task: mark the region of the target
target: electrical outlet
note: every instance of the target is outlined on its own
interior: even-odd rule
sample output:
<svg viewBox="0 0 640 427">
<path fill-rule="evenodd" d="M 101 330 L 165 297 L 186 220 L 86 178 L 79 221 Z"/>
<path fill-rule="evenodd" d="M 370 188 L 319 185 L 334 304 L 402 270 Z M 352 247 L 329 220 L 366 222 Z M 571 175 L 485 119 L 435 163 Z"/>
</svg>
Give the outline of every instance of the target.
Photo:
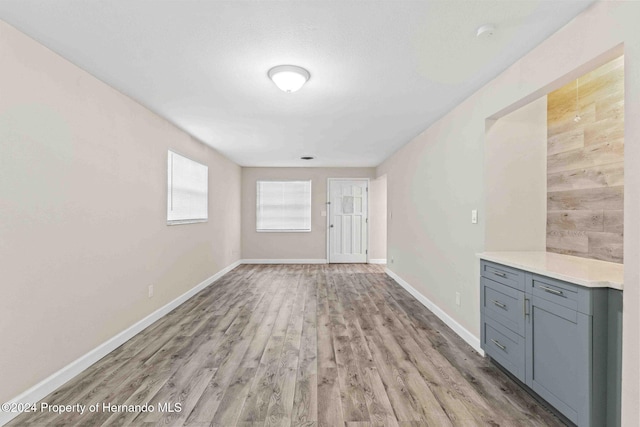
<svg viewBox="0 0 640 427">
<path fill-rule="evenodd" d="M 148 298 L 152 298 L 154 295 L 154 285 L 149 285 L 148 288 Z"/>
<path fill-rule="evenodd" d="M 456 292 L 455 295 L 455 297 L 456 305 L 459 306 L 461 305 L 461 297 L 460 292 Z"/>
<path fill-rule="evenodd" d="M 471 213 L 471 221 L 473 224 L 477 224 L 478 220 L 478 211 L 474 209 Z"/>
</svg>

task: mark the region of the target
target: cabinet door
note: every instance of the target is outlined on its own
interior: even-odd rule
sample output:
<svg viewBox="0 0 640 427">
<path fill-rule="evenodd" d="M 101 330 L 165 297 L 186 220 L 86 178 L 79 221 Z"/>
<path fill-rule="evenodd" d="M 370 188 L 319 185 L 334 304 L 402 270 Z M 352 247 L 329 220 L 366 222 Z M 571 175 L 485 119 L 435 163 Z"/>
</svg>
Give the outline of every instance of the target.
<svg viewBox="0 0 640 427">
<path fill-rule="evenodd" d="M 590 340 L 592 328 L 591 317 L 533 295 L 531 299 L 530 315 L 527 323 L 526 342 L 526 384 L 573 422 L 581 426 L 590 426 L 590 395 L 591 361 Z"/>
</svg>

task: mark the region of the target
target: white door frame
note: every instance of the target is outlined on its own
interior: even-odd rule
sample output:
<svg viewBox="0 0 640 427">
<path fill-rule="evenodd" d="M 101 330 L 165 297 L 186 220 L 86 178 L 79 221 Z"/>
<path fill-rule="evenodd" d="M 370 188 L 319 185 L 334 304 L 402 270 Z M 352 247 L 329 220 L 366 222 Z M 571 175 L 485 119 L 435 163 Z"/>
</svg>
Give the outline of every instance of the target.
<svg viewBox="0 0 640 427">
<path fill-rule="evenodd" d="M 330 225 L 331 215 L 330 204 L 328 203 L 331 199 L 330 193 L 331 185 L 330 185 L 332 181 L 366 181 L 367 185 L 367 202 L 366 207 L 367 211 L 366 224 L 367 233 L 366 246 L 366 263 L 369 264 L 369 256 L 368 252 L 370 237 L 369 223 L 368 219 L 370 215 L 369 209 L 370 201 L 370 195 L 368 192 L 370 185 L 370 178 L 327 178 L 327 195 L 325 205 L 327 215 L 326 228 L 326 255 L 327 263 L 330 263 Z"/>
</svg>

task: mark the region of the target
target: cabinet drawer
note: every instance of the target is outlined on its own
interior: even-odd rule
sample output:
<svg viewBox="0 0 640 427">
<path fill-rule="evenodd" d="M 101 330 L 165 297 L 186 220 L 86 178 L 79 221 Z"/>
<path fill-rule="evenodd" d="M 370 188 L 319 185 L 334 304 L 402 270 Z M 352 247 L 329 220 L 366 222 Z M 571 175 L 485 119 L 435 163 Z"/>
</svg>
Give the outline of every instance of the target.
<svg viewBox="0 0 640 427">
<path fill-rule="evenodd" d="M 481 274 L 482 276 L 516 289 L 523 291 L 525 290 L 525 272 L 499 264 L 483 260 L 481 263 Z"/>
<path fill-rule="evenodd" d="M 481 302 L 484 315 L 492 319 L 521 336 L 524 336 L 525 330 L 525 324 L 524 320 L 525 314 L 525 296 L 524 292 L 493 281 L 483 277 L 481 280 L 481 290 L 482 288 Z"/>
<path fill-rule="evenodd" d="M 525 382 L 525 343 L 524 338 L 489 318 L 485 317 L 482 326 L 482 347 L 488 355 L 510 372 L 521 381 Z"/>
<path fill-rule="evenodd" d="M 570 309 L 578 311 L 579 305 L 579 301 L 580 297 L 588 299 L 588 289 L 581 289 L 577 286 L 566 282 L 533 274 L 527 286 L 527 292 L 532 294 L 533 296 L 538 297 Z M 588 310 L 588 307 L 580 307 L 584 310 L 579 311 Z M 581 292 L 587 293 L 580 296 Z M 580 304 L 582 306 L 585 304 Z"/>
</svg>

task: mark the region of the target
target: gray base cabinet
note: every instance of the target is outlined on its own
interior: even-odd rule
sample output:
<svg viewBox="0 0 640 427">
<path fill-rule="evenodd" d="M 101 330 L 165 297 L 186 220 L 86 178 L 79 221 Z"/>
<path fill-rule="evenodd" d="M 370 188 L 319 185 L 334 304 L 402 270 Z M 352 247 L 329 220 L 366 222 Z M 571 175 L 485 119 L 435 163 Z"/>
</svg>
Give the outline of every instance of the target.
<svg viewBox="0 0 640 427">
<path fill-rule="evenodd" d="M 486 261 L 481 261 L 481 346 L 488 355 L 577 426 L 620 426 L 620 421 L 621 291 L 605 288 L 588 288 Z"/>
</svg>

